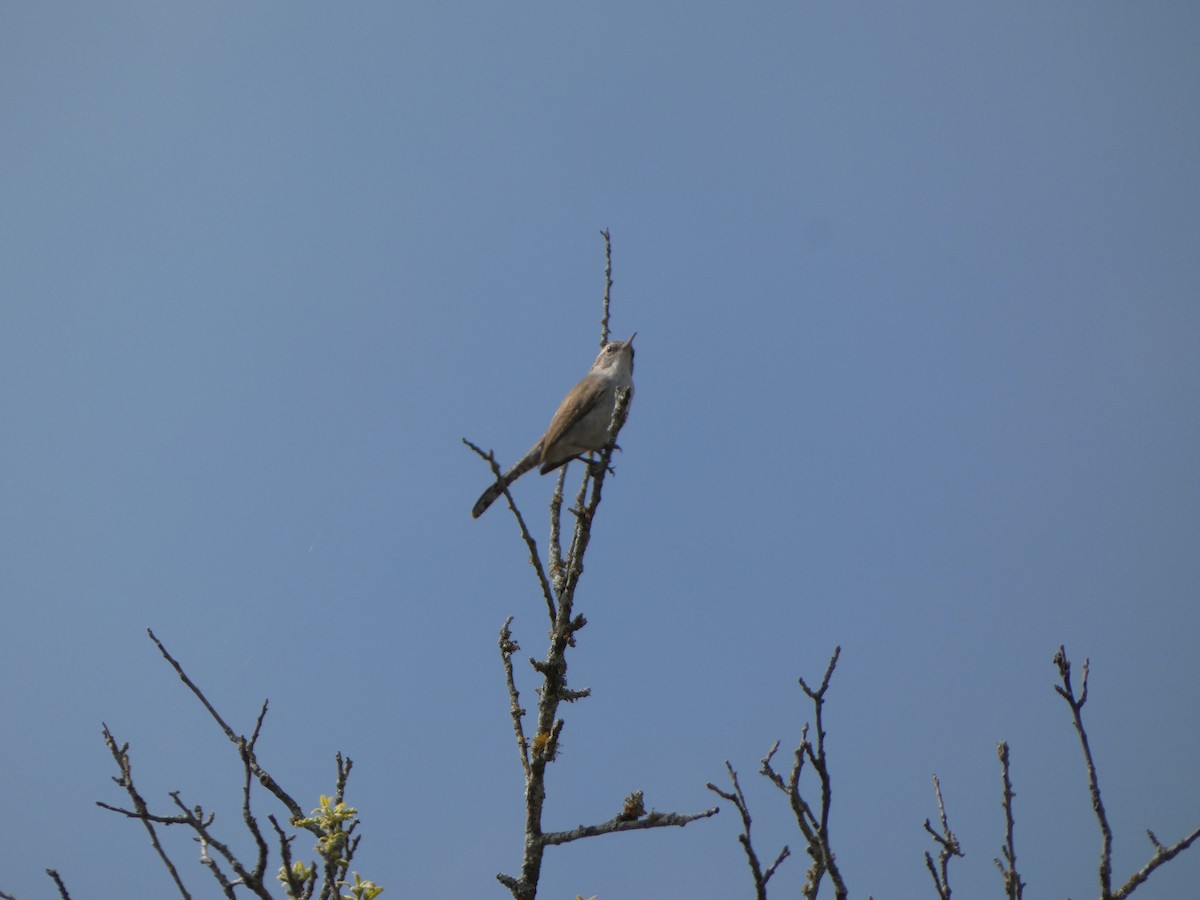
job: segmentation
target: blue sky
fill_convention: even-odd
[[[1020,870],[1036,896],[1093,896],[1099,843],[1066,706],[1053,694],[1055,648],[1093,661],[1088,721],[1115,834],[1118,878],[1149,857],[1144,828],[1171,842],[1199,824],[1200,637],[1200,297],[1200,11],[1190,4],[724,3],[497,4],[133,3],[9,4],[0,15],[0,417],[1,767],[10,814],[0,818],[0,887],[27,900],[53,895],[41,869],[56,866],[79,897],[169,896],[171,887],[138,828],[92,805],[120,801],[99,723],[130,743],[142,793],[163,808],[170,790],[215,807],[236,834],[238,761],[144,636],[152,626],[237,729],[248,731],[263,697],[271,698],[262,759],[304,803],[331,789],[336,749],[357,761],[349,792],[365,823],[357,869],[398,896],[505,896],[493,875],[519,865],[521,783],[495,640],[507,615],[528,655],[543,651],[544,612],[513,523],[499,507],[473,522],[468,511],[489,475],[459,441],[464,435],[512,461],[530,445],[597,350],[605,226],[614,237],[614,331],[637,332],[637,394],[577,602],[589,621],[573,661],[572,684],[594,695],[569,713],[546,815],[553,829],[609,818],[635,788],[658,810],[707,808],[727,758],[741,771],[763,855],[800,839],[756,767],[775,739],[792,748],[808,713],[795,677],[818,678],[835,644],[844,648],[828,701],[836,850],[854,896],[933,896],[922,862],[935,771],[967,855],[951,872],[963,895],[1000,896],[993,860],[1003,839],[996,741],[1011,742]],[[748,897],[734,813],[683,829],[583,842],[548,854],[542,897]],[[1154,876],[1138,897],[1178,898],[1200,879],[1195,849]],[[551,480],[528,476],[515,492],[542,537]],[[211,892],[187,839],[174,836],[177,858],[198,894]],[[776,893],[794,893],[804,870],[799,854],[779,871]]]

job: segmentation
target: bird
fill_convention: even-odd
[[[608,342],[600,351],[588,374],[571,389],[560,403],[544,435],[522,458],[482,493],[472,509],[472,518],[479,518],[502,493],[519,477],[537,465],[543,475],[586,453],[602,449],[609,442],[609,429],[615,407],[618,389],[628,388],[632,394],[635,331],[627,340]]]

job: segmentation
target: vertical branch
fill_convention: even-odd
[[[817,842],[815,847],[810,846],[810,854],[815,850],[819,851],[821,867],[828,872],[835,888],[835,899],[844,900],[849,894],[835,860],[829,841],[829,818],[832,802],[831,779],[825,749],[826,733],[823,726],[823,716],[824,696],[829,686],[830,680],[840,654],[840,645],[833,653],[819,688],[814,692],[801,677],[799,682],[806,695],[813,701],[816,736],[815,752],[812,743],[807,746],[806,751],[821,784],[821,810],[816,834]]]
[[[335,759],[337,770],[337,776],[335,786],[335,795],[334,799],[336,803],[340,803],[344,802],[345,790],[349,775],[353,765],[353,761],[348,757],[344,757],[339,750],[335,755]]]
[[[1020,877],[1016,865],[1016,856],[1014,838],[1014,819],[1012,801],[1015,795],[1012,789],[1009,767],[1009,747],[1007,742],[1001,742],[996,746],[1002,769],[1003,797],[1003,805],[1005,813],[1006,831],[1005,843],[1002,847],[1003,862],[997,858],[994,862],[1002,874],[1007,900],[1021,900],[1025,884]]]
[[[924,828],[940,847],[937,867],[929,851],[925,851],[925,861],[938,893],[940,900],[951,900],[951,890],[948,877],[949,860],[955,856],[964,857],[959,840],[949,827],[939,780],[936,774],[932,776],[938,808],[941,832],[935,832],[928,818],[924,821]]]
[[[254,748],[259,737],[269,704],[264,700],[249,741],[242,737],[238,745],[239,755],[243,765],[243,799],[242,808],[243,822],[255,841],[258,855],[254,870],[255,879],[260,882],[265,874],[268,862],[269,847],[251,810],[251,789],[253,781],[253,768]]]
[[[590,463],[573,511],[577,516],[565,563],[565,573],[558,597],[561,617],[563,603],[568,607],[566,617],[569,621],[574,591],[583,572],[583,557],[590,541],[591,527],[600,503],[605,476],[610,470],[612,454],[616,446],[616,439],[627,418],[632,397],[631,388],[617,389],[614,409],[609,431],[609,443],[598,453],[598,461]],[[585,504],[583,499],[587,496],[590,485],[590,496]]]
[[[566,649],[573,644],[574,633],[586,624],[582,616],[572,621],[573,583],[570,590],[565,588],[559,592],[555,621],[550,646],[544,660],[529,660],[543,680],[539,698],[534,736],[528,743],[528,766],[526,770],[525,813],[525,848],[519,880],[503,875],[497,877],[513,894],[515,900],[532,900],[536,895],[546,845],[542,824],[542,819],[546,793],[545,786],[546,766],[555,760],[560,736],[565,722],[557,717],[558,705],[565,700],[569,702],[587,696],[587,691],[568,690]],[[568,560],[568,572],[573,566],[573,560]],[[514,712],[514,729],[517,716]]]
[[[809,900],[815,900],[825,873],[824,854],[820,847],[820,837],[817,823],[818,817],[814,814],[810,805],[800,792],[799,781],[808,756],[808,749],[811,745],[808,739],[809,726],[807,722],[802,728],[801,740],[793,754],[794,760],[790,776],[786,782],[771,767],[771,760],[779,745],[778,740],[762,762],[761,772],[769,778],[788,796],[790,805],[799,827],[806,841],[806,850],[814,862],[807,871],[802,893]]]
[[[717,813],[716,808],[693,814],[646,812],[640,790],[630,794],[616,818],[564,832],[546,832],[543,828],[547,765],[555,760],[565,721],[556,714],[560,704],[589,697],[589,690],[570,690],[567,678],[567,650],[575,645],[575,634],[588,624],[584,617],[573,612],[575,590],[583,573],[583,563],[618,434],[627,417],[632,393],[631,387],[617,390],[605,445],[588,461],[579,493],[569,511],[574,517],[574,526],[564,555],[561,515],[566,466],[561,469],[551,505],[549,580],[543,579],[543,590],[552,585],[553,598],[547,597],[552,627],[549,647],[544,658],[529,661],[542,680],[532,735],[527,738],[510,660],[517,648],[509,630],[510,618],[501,630],[500,643],[510,701],[510,714],[517,739],[525,780],[524,852],[519,877],[499,872],[497,879],[511,892],[515,900],[532,900],[536,896],[545,848],[592,836],[631,830],[684,825]],[[607,231],[602,232],[606,250],[605,291],[602,324],[602,344],[608,344],[611,284],[611,242]]]
[[[562,553],[561,530],[561,515],[565,477],[570,464],[566,464],[559,469],[554,490],[551,497],[550,508],[549,558],[548,565],[549,575],[555,594],[561,592],[565,575],[565,566]],[[551,602],[551,624],[555,621],[556,612],[553,602]]]
[[[510,701],[510,713],[526,782],[528,782],[530,775],[529,741],[524,733],[523,720],[526,711],[520,704],[518,689],[515,684],[512,661],[512,655],[521,648],[512,637],[510,627],[513,617],[509,615],[500,631],[499,644]]]
[[[1102,843],[1099,870],[1102,897],[1106,900],[1112,896],[1111,880],[1112,876],[1112,850],[1113,836],[1101,798],[1098,777],[1081,713],[1087,699],[1089,660],[1084,660],[1080,695],[1076,697],[1070,678],[1071,665],[1065,654],[1065,646],[1061,646],[1052,659],[1058,669],[1062,686],[1056,685],[1055,690],[1068,704],[1071,709],[1074,724],[1084,756],[1092,805],[1102,836]]]
[[[586,505],[576,500],[575,524],[565,561],[553,560],[554,600],[551,608],[553,627],[545,659],[529,661],[542,680],[533,738],[522,744],[522,766],[526,775],[526,811],[524,851],[520,878],[502,874],[496,876],[517,900],[532,900],[536,896],[547,842],[540,822],[546,801],[546,767],[558,755],[558,740],[565,722],[558,718],[558,703],[573,702],[589,695],[587,690],[570,690],[566,681],[566,649],[575,645],[575,634],[588,620],[574,614],[576,587],[583,573],[583,555],[587,550],[604,480],[619,431],[629,413],[630,391],[618,395],[610,428],[610,442],[600,453],[600,462],[589,465],[584,481],[584,493],[590,483],[590,499]],[[516,685],[510,687],[510,706],[518,708],[512,699]],[[518,742],[525,742],[522,730],[517,737]],[[518,727],[514,712],[514,728]]]
[[[601,323],[602,329],[600,347],[608,343],[610,335],[609,322],[609,314],[611,290],[613,285],[612,270],[611,238],[607,228],[599,232],[604,239],[605,253],[605,268],[604,272],[605,282],[603,301],[603,311]]]

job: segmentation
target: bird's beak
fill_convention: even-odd
[[[637,332],[635,332],[624,342],[626,346],[631,346],[633,341],[634,337],[636,337]]]

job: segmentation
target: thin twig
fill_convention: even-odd
[[[517,521],[521,535],[529,551],[529,560],[537,575],[548,610],[551,623],[555,620],[555,606],[553,592],[542,564],[536,541],[530,532],[518,507],[508,488],[504,486],[503,493]],[[484,451],[478,446],[464,437],[462,442],[488,463],[497,482],[503,485],[502,472],[491,451]]]
[[[500,632],[499,643],[510,702],[510,714],[525,776],[527,780],[530,774],[529,743],[523,728],[523,718],[527,711],[520,705],[519,693],[515,683],[512,661],[512,655],[520,650],[518,643],[512,639],[510,627],[514,616],[508,616]]]
[[[243,789],[242,814],[243,822],[254,840],[257,850],[257,857],[252,874],[253,882],[261,883],[267,868],[269,853],[269,847],[251,810],[251,787],[253,783],[253,774],[251,762],[253,755],[253,746],[260,732],[263,719],[267,710],[267,705],[264,700],[251,740],[239,745],[239,755],[243,765]]]
[[[1015,822],[1012,802],[1015,795],[1012,788],[1009,765],[1009,747],[1007,742],[1000,742],[997,747],[998,756],[1002,766],[1003,804],[1005,814],[1006,830],[1005,843],[1002,847],[1003,862],[1000,858],[993,859],[1002,875],[1006,894],[1009,900],[1020,900],[1025,886],[1016,867],[1016,855],[1014,839],[1014,828]]]
[[[599,232],[603,238],[605,247],[605,268],[604,272],[605,284],[603,298],[603,313],[601,323],[602,328],[600,346],[604,347],[609,341],[610,334],[609,323],[609,314],[611,291],[613,285],[612,272],[612,251],[610,234],[607,228]]]

